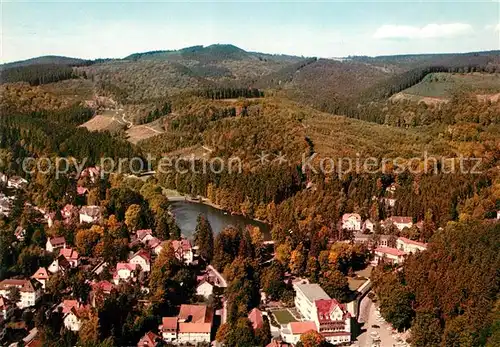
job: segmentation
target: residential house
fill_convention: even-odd
[[[20,291],[21,297],[19,302],[17,302],[17,306],[22,309],[27,307],[34,306],[42,296],[42,288],[41,284],[37,281],[33,279],[6,279],[0,282],[0,295],[8,297],[9,288],[13,287],[17,287]]]
[[[79,219],[80,223],[96,223],[100,222],[101,218],[101,211],[99,206],[82,206],[79,213]]]
[[[181,239],[180,241],[178,240],[173,240],[172,242],[172,246],[174,250],[177,259],[178,259],[188,265],[192,264],[194,259],[194,255],[193,248],[190,241],[186,239]]]
[[[252,326],[254,330],[262,328],[264,326],[263,315],[261,311],[257,308],[253,308],[248,315],[248,318],[252,324]]]
[[[94,184],[97,180],[100,174],[100,168],[98,167],[88,167],[83,170],[80,175],[81,178],[85,177],[89,177],[90,181]]]
[[[153,247],[152,248],[153,252],[155,255],[159,255],[167,243],[172,242],[170,241],[161,241],[160,243]]]
[[[6,320],[14,313],[15,305],[7,298],[1,295],[0,296],[0,317],[5,320]]]
[[[179,326],[178,331],[178,343],[185,344],[210,343],[213,318],[213,310],[205,305],[188,305],[182,304],[180,310],[178,317]]]
[[[406,217],[396,216],[392,216],[387,219],[401,231],[402,230],[406,227],[407,228],[411,228],[413,224],[412,219],[412,217]]]
[[[63,220],[67,223],[71,221],[78,213],[78,208],[75,206],[71,204],[66,204],[61,211],[61,216]]]
[[[137,240],[144,244],[145,244],[152,239],[153,239],[152,230],[150,229],[142,229],[136,231],[136,236]]]
[[[49,252],[54,252],[57,250],[62,248],[62,249],[66,248],[66,242],[64,237],[52,237],[54,238],[49,238],[46,243],[46,250]]]
[[[158,341],[161,340],[161,337],[154,333],[150,331],[149,331],[140,339],[137,345],[137,347],[155,347],[159,345]]]
[[[285,327],[281,329],[281,336],[284,342],[293,344],[297,344],[300,340],[301,335],[306,333],[310,331],[317,331],[316,324],[312,321],[304,321],[300,322],[292,322],[288,323]]]
[[[375,232],[374,231],[375,225],[370,219],[368,219],[364,221],[362,228],[363,231],[369,231],[371,233]]]
[[[146,241],[146,244],[148,248],[154,252],[155,248],[159,246],[162,242],[161,240],[155,237],[152,237],[150,240]]]
[[[60,255],[49,265],[48,270],[49,272],[54,274],[60,271],[65,272],[69,269],[71,268],[71,266],[67,259],[62,255]]]
[[[104,280],[97,282],[92,282],[91,285],[92,290],[89,294],[89,298],[90,302],[93,307],[96,307],[98,302],[100,302],[100,300],[104,300],[105,296],[109,295],[114,287],[114,286],[111,282]]]
[[[87,307],[76,300],[65,300],[55,309],[57,310],[61,309],[63,316],[63,320],[65,328],[72,331],[79,331],[83,322],[83,316]]]
[[[82,186],[77,186],[77,195],[82,196],[88,193],[88,189]]]
[[[4,215],[8,217],[9,216],[11,211],[12,205],[9,199],[5,198],[1,198],[3,199],[0,199],[0,215]]]
[[[162,337],[165,342],[173,342],[177,340],[178,323],[177,318],[178,317],[163,317],[162,319],[162,323],[159,327],[159,330]]]
[[[396,247],[400,250],[406,253],[415,253],[418,251],[423,251],[427,249],[427,244],[409,239],[404,237],[399,237],[396,241]]]
[[[61,248],[59,254],[63,256],[68,262],[72,268],[75,268],[79,266],[80,262],[79,254],[74,250],[71,248],[63,248],[62,250]]]
[[[7,187],[15,189],[21,189],[26,187],[28,183],[28,181],[27,180],[22,178],[23,177],[15,176],[14,176],[7,180]]]
[[[197,285],[196,290],[196,294],[200,296],[202,296],[206,299],[208,299],[213,293],[214,285],[213,285],[207,281],[203,280]]]
[[[132,264],[136,265],[142,270],[140,271],[149,272],[151,271],[151,256],[148,251],[143,250],[139,250],[139,251],[132,255],[129,259],[129,263]]]
[[[355,213],[350,213],[352,214],[344,214],[342,217],[342,229],[357,231],[361,230],[361,217],[359,214]]]
[[[120,281],[120,280],[124,281],[128,281],[130,279],[135,277],[135,272],[137,268],[136,264],[126,263],[120,262],[122,263],[117,263],[115,272],[113,275],[113,282],[117,285]]]
[[[15,236],[18,241],[24,241],[26,234],[26,229],[21,226],[17,226],[19,227],[16,227],[15,232],[14,231]]]
[[[386,247],[379,247],[375,249],[374,256],[374,263],[378,265],[381,261],[385,261],[389,262],[393,264],[400,264],[404,262],[404,259],[406,255],[406,253],[396,248]]]
[[[278,339],[274,339],[265,347],[290,347],[291,345]]]
[[[30,277],[41,283],[42,287],[42,289],[45,289],[47,281],[49,280],[49,275],[47,270],[45,267],[41,267]]]

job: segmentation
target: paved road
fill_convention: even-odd
[[[365,323],[362,328],[367,330],[360,335],[359,335],[353,346],[366,347],[378,346],[373,343],[373,337],[376,332],[380,341],[379,347],[383,347],[404,346],[406,345],[397,342],[395,338],[398,335],[393,335],[393,331],[390,325],[378,317],[377,314],[376,306],[368,296],[362,299],[360,306],[359,323]],[[381,326],[378,328],[372,328],[372,325],[376,325]]]

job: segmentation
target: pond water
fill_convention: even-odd
[[[182,234],[188,238],[192,239],[197,222],[197,218],[200,213],[206,217],[210,223],[214,233],[217,234],[226,227],[230,225],[241,227],[248,225],[258,226],[263,234],[266,240],[270,239],[270,230],[269,225],[240,215],[232,215],[226,212],[208,205],[200,203],[184,201],[175,201],[171,203],[171,211],[175,216],[177,224],[181,230]]]

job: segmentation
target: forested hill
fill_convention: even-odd
[[[42,56],[25,60],[8,63],[0,65],[0,70],[8,69],[10,68],[27,66],[32,65],[44,65],[48,64],[53,65],[58,65],[71,66],[80,65],[85,63],[89,60],[84,59],[67,57],[63,56],[48,55],[46,56]]]

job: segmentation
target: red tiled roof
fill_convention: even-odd
[[[205,305],[194,305],[184,304],[180,306],[180,311],[178,317],[181,320],[186,320],[190,317],[190,322],[195,323],[207,323],[212,321],[211,310]]]
[[[410,244],[411,244],[423,247],[427,247],[427,244],[417,241],[412,240],[404,237],[399,237],[399,240],[405,243]]]
[[[150,331],[149,331],[141,338],[137,346],[140,347],[148,347],[157,346],[157,344],[156,340],[161,338],[160,337],[160,336]]]
[[[395,256],[402,256],[406,255],[406,253],[402,251],[395,248],[387,247],[379,247],[375,249],[375,252],[378,252],[388,254]]]
[[[145,250],[139,250],[139,251],[132,255],[129,260],[133,259],[134,257],[138,256],[144,259],[149,263],[151,261],[151,257],[150,253]]]
[[[79,195],[83,195],[87,193],[88,191],[88,189],[84,187],[81,186],[77,186],[77,194]]]
[[[7,289],[11,287],[14,286],[19,287],[21,292],[35,292],[35,289],[40,287],[41,285],[40,283],[35,280],[21,279],[6,279],[0,282],[0,290],[9,290]]]
[[[162,329],[169,331],[176,331],[177,329],[177,317],[163,317],[162,320]]]
[[[286,347],[290,346],[289,344],[284,342],[280,341],[274,339],[274,340],[269,343],[266,347]]]
[[[49,243],[53,246],[60,246],[64,244],[65,244],[65,238],[63,237],[54,237],[49,239]]]
[[[179,323],[179,333],[210,333],[211,331],[211,323]]]
[[[36,279],[41,280],[47,280],[49,277],[47,269],[43,267],[40,267],[35,273],[35,274],[30,277]]]
[[[334,321],[339,321],[337,320],[332,320],[330,315],[333,310],[338,306],[342,312],[342,320],[344,320],[350,316],[346,309],[345,305],[341,304],[335,299],[321,299],[315,301],[315,305],[317,309],[318,315],[318,321],[321,323],[331,322]]]
[[[177,240],[173,240],[172,243],[173,250],[176,251],[181,248],[182,250],[187,251],[191,250],[192,248],[192,246],[189,240],[185,239],[183,239],[179,241]]]
[[[407,224],[412,223],[412,217],[411,217],[393,216],[389,218],[392,222],[402,224]]]
[[[68,260],[78,260],[79,258],[79,254],[71,248],[63,248],[65,249],[60,249],[60,250],[59,254],[63,256]]]
[[[113,290],[114,285],[108,281],[104,280],[92,284],[92,286],[94,290],[98,288],[102,289],[105,292],[111,292],[112,288]]]
[[[258,328],[262,328],[263,326],[263,317],[262,313],[259,309],[255,308],[253,309],[252,309],[248,315],[248,319],[252,322],[253,328],[254,330]]]
[[[291,332],[295,335],[298,334],[303,334],[309,331],[314,330],[312,331],[317,331],[317,329],[316,324],[312,321],[305,321],[301,322],[290,322],[289,324]]]
[[[359,214],[355,213],[352,213],[348,214],[344,214],[342,217],[342,221],[346,221],[352,217],[353,217],[357,220],[361,220],[361,216]]]
[[[148,235],[152,235],[152,229],[140,229],[142,230],[137,230],[136,233],[138,239],[141,240],[146,236]]]

